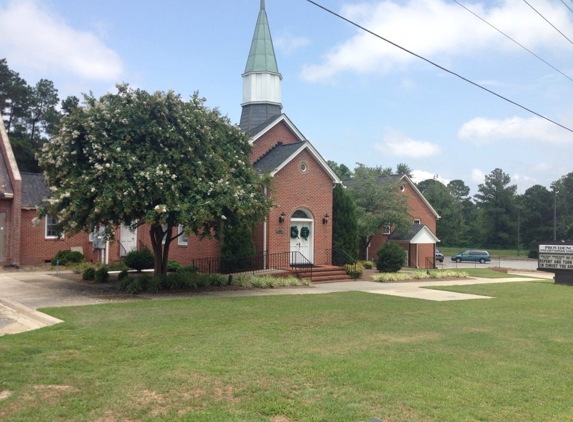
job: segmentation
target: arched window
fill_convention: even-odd
[[[305,212],[301,210],[298,210],[294,212],[291,218],[304,218],[306,219],[311,218]]]

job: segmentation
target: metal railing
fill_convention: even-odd
[[[313,265],[301,252],[285,252],[269,254],[268,252],[263,252],[245,256],[239,256],[224,259],[220,257],[215,257],[201,258],[192,260],[191,264],[197,267],[199,272],[211,274],[216,273],[222,274],[243,273],[259,273],[277,270],[289,271],[299,277],[303,273],[312,277],[312,269]]]
[[[330,265],[342,267],[349,266],[350,270],[356,271],[356,268],[358,261],[345,251],[346,250],[339,249],[325,249],[326,257],[326,262],[330,264]]]

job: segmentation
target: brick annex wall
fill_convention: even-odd
[[[193,234],[188,237],[188,245],[178,245],[178,239],[171,242],[169,252],[169,259],[174,260],[183,265],[191,264],[192,259],[217,257],[220,255],[221,245],[219,241],[205,238],[201,239]],[[139,226],[137,233],[138,249],[146,245],[151,251],[153,250],[149,231],[151,227],[148,225]],[[176,233],[177,228],[173,228],[173,234]]]
[[[325,250],[332,248],[332,220],[323,225],[322,220],[325,214],[332,216],[333,183],[330,177],[308,151],[304,150],[275,175],[274,182],[273,202],[277,205],[269,211],[267,237],[267,249],[270,253],[281,252],[288,252],[290,248],[290,218],[297,209],[303,209],[311,213],[314,220],[313,232],[314,264],[326,264]],[[308,169],[304,173],[299,169],[302,162],[306,163]],[[279,223],[280,212],[285,212],[285,219],[284,223]]]
[[[5,247],[5,251],[6,259],[1,263],[2,265],[11,264],[13,258],[11,253],[12,249],[12,229],[13,225],[12,212],[12,200],[2,199],[0,202],[0,212],[5,213],[5,225],[4,229]]]
[[[410,209],[409,213],[412,218],[412,225],[415,219],[419,219],[421,224],[425,225],[436,235],[436,219],[435,215],[409,183],[404,182],[399,185],[404,187],[403,194],[408,196],[407,202]],[[418,244],[419,260],[418,262],[420,267],[424,267],[426,258],[431,259],[434,264],[435,254],[435,244]],[[387,241],[389,236],[378,232],[372,239],[368,254],[369,259],[377,259],[376,251]],[[409,257],[410,262],[414,262],[411,257]],[[415,253],[415,249],[411,250]],[[415,248],[416,245],[411,246]]]
[[[66,250],[72,247],[82,247],[86,260],[95,262],[99,260],[97,252],[92,252],[92,244],[88,238],[88,234],[82,233],[61,239],[45,239],[45,223],[44,219],[36,226],[32,225],[32,220],[38,213],[34,210],[22,210],[21,229],[21,265],[36,265],[51,260],[59,250]]]
[[[285,144],[298,142],[300,141],[290,129],[285,122],[280,122],[253,143],[253,149],[251,153],[251,163],[253,163],[279,142]]]

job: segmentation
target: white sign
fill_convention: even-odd
[[[573,255],[573,245],[539,245],[539,253],[542,254],[546,253],[569,254]]]

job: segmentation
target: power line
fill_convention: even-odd
[[[573,44],[573,41],[572,41],[556,27],[547,19],[538,11],[529,3],[528,4],[527,0],[522,0],[532,9],[540,16],[549,24],[558,32],[572,44]]]
[[[561,0],[561,1],[565,6],[566,7],[572,12],[573,12],[573,8],[572,10],[571,7],[568,6],[564,1],[565,0]]]
[[[309,2],[329,13],[374,36],[430,64],[475,86],[510,103],[527,111],[566,130],[573,133],[573,129],[571,129],[520,104],[505,97],[470,80],[440,65],[397,44],[350,20],[317,3],[312,0],[306,0]]]
[[[460,6],[491,27],[503,35],[540,60],[565,77],[573,82],[573,79],[552,65],[532,51],[527,48],[503,32],[487,21],[465,6],[456,0],[451,0]]]

